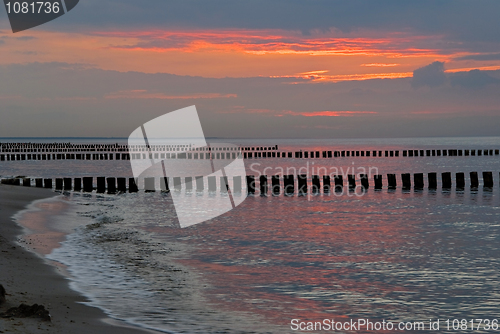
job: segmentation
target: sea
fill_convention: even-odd
[[[166,333],[271,333],[324,332],[355,333],[411,331],[491,333],[500,329],[500,201],[499,186],[500,156],[459,156],[403,157],[398,157],[349,157],[310,159],[247,159],[244,164],[248,175],[306,172],[309,177],[327,172],[347,174],[370,173],[370,188],[302,196],[262,195],[258,191],[253,195],[237,194],[245,198],[241,204],[218,217],[182,229],[179,225],[171,194],[158,191],[111,195],[70,191],[54,193],[55,197],[34,203],[16,218],[21,225],[29,216],[49,214],[50,231],[60,231],[65,237],[43,254],[47,260],[66,269],[73,289],[88,297],[88,304],[102,309],[112,318],[139,327]],[[246,146],[275,146],[284,151],[448,149],[500,149],[500,137],[467,138],[329,139],[213,139],[209,141]],[[0,177],[20,176],[49,178],[96,176],[133,177],[129,161],[108,161],[53,160],[49,161],[0,161]],[[401,173],[438,173],[438,189],[401,189]],[[122,138],[0,138],[0,142],[126,143]],[[467,186],[463,189],[442,189],[439,178],[442,172],[465,172]],[[484,171],[493,171],[494,188],[483,188],[481,178]],[[469,174],[473,171],[479,172],[480,188],[470,189]],[[384,189],[375,190],[372,183],[374,174],[384,175]],[[387,189],[387,173],[397,174],[398,188]],[[183,196],[197,196],[196,192],[184,191]],[[214,196],[228,196],[218,192]]]

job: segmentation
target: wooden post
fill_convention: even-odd
[[[295,185],[294,176],[293,174],[291,175],[285,175],[284,178],[284,194],[288,196],[290,196],[294,194],[295,190],[294,191]]]
[[[211,192],[215,192],[217,191],[216,178],[215,176],[209,176],[207,177],[208,185],[208,191]],[[174,189],[175,187],[175,177],[174,179]]]
[[[368,175],[366,174],[360,174],[360,178],[361,184],[364,189],[368,189],[369,188],[369,184]]]
[[[424,178],[423,173],[415,173],[414,176],[414,189],[416,189],[420,190],[424,188]]]
[[[82,189],[82,179],[80,178],[75,178],[74,181],[74,191],[81,191]]]
[[[162,192],[166,192],[166,193],[170,192],[169,185],[168,177],[164,176],[162,177],[160,177],[160,191]]]
[[[280,179],[279,175],[273,175],[272,178],[272,191],[273,195],[279,195],[280,193]]]
[[[194,178],[196,181],[196,191],[203,191],[205,189],[205,185],[203,181],[203,176],[195,176]],[[241,191],[241,176],[237,176],[240,178],[240,193]],[[235,177],[236,179],[236,176]]]
[[[383,185],[382,175],[374,175],[374,179],[375,189],[382,189]]]
[[[64,185],[64,190],[70,191],[71,189],[72,191],[72,179],[70,178],[65,178],[63,179]]]
[[[43,179],[41,178],[36,178],[35,180],[35,184],[37,188],[43,188]]]
[[[104,193],[106,188],[106,182],[105,177],[97,177],[97,193]]]
[[[232,192],[235,193],[241,193],[242,191],[242,177],[240,176],[234,176],[233,179],[233,187]]]
[[[268,179],[267,175],[260,175],[259,181],[260,183],[260,192],[261,196],[267,196],[268,190]]]
[[[464,173],[460,172],[459,172],[457,173],[456,174],[456,188],[459,189],[464,189],[465,187],[465,178]]]
[[[247,186],[247,190],[248,194],[254,194],[255,192],[255,179],[254,175],[247,175],[246,178]]]
[[[478,173],[476,172],[470,172],[470,176],[471,188],[478,188],[479,184],[478,177]]]
[[[442,188],[445,189],[449,189],[452,187],[452,183],[451,174],[450,172],[445,172],[443,173],[442,174]]]
[[[83,177],[83,188],[84,192],[92,192],[93,190],[93,177]]]
[[[335,175],[334,177],[335,191],[337,192],[341,192],[343,189],[343,176],[341,175]]]
[[[331,180],[329,175],[323,175],[323,192],[326,194],[330,193],[331,184]]]
[[[307,194],[308,191],[307,186],[307,175],[305,174],[301,174],[297,176],[298,180],[298,194],[300,195],[298,196]]]
[[[429,173],[428,174],[428,188],[431,189],[437,189],[437,173],[433,172]]]
[[[229,185],[227,176],[220,176],[220,189],[221,193],[227,193],[229,189]]]
[[[56,178],[55,183],[55,189],[58,190],[63,190],[63,179],[61,178]]]
[[[315,194],[319,194],[320,192],[321,185],[320,184],[320,179],[318,175],[313,175],[312,178],[312,193]]]
[[[192,177],[185,177],[185,189],[188,190],[192,190],[193,188]]]
[[[135,179],[136,178],[129,178],[129,193],[131,193],[138,192],[138,188],[137,183]]]
[[[405,173],[401,175],[402,179],[402,185],[403,189],[407,190],[411,188],[411,175],[409,173]]]
[[[397,186],[397,182],[396,175],[394,174],[387,174],[388,184],[388,189],[395,189]]]
[[[356,186],[356,182],[355,175],[348,175],[348,184],[350,189],[354,189]]]
[[[44,188],[47,188],[52,189],[52,179],[44,179]]]
[[[108,194],[116,194],[116,178],[112,177],[109,177],[106,179],[107,185]]]
[[[494,185],[492,172],[483,172],[483,179],[484,187],[486,187],[490,188]]]

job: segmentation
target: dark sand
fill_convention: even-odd
[[[46,322],[32,318],[0,318],[0,333],[60,333],[68,334],[93,333],[97,334],[104,333],[110,334],[119,333],[127,334],[132,333],[153,333],[138,328],[128,327],[123,323],[108,318],[100,309],[80,304],[89,300],[69,288],[68,279],[61,274],[55,267],[50,265],[42,258],[18,245],[16,241],[24,230],[11,219],[14,214],[23,209],[34,200],[55,196],[54,192],[45,189],[27,188],[18,186],[0,185],[0,283],[5,287],[7,294],[7,303],[0,306],[0,313],[4,312],[11,307],[18,306],[22,303],[29,304],[42,304],[49,311],[52,317],[52,322]]]

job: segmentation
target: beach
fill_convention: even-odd
[[[17,212],[23,209],[33,201],[55,196],[54,192],[44,189],[27,188],[5,185],[0,185],[0,282],[6,290],[6,303],[0,306],[0,314],[12,307],[17,307],[22,303],[30,305],[35,304],[43,305],[50,312],[51,322],[35,318],[0,318],[0,333],[69,333],[73,334],[86,333],[147,333],[141,329],[124,327],[118,322],[107,317],[100,309],[84,305],[88,300],[70,288],[68,279],[55,267],[47,263],[44,259],[20,246],[16,241],[24,230],[12,220],[12,216]]]

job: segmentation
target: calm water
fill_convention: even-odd
[[[249,175],[265,169],[267,175],[305,168],[315,175],[313,168],[335,169],[340,172],[374,168],[381,174],[396,173],[494,171],[494,189],[460,190],[438,191],[369,190],[365,193],[349,193],[296,197],[250,195],[238,208],[209,221],[183,229],[178,228],[175,212],[169,195],[160,193],[121,194],[116,196],[76,193],[68,193],[58,200],[70,202],[72,209],[53,219],[71,221],[84,218],[88,225],[78,227],[48,258],[66,264],[73,276],[72,287],[92,298],[92,304],[101,307],[112,316],[141,326],[174,333],[290,333],[292,318],[304,321],[341,320],[364,318],[373,321],[425,321],[441,319],[441,332],[446,319],[500,319],[500,273],[500,200],[498,182],[499,156],[486,157],[346,158],[305,160],[269,159],[246,161]],[[279,144],[282,149],[320,150],[325,149],[500,149],[500,138],[452,138],[448,139],[428,139],[305,141],[265,140],[261,144]],[[0,175],[57,176],[131,176],[129,162],[107,161],[57,161],[29,162],[1,162]],[[241,140],[240,144],[260,144]]]

